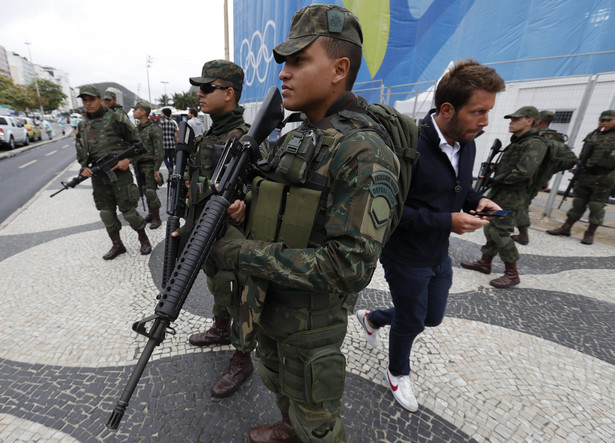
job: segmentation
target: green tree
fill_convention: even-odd
[[[165,107],[171,105],[173,101],[172,100],[168,95],[164,94],[158,99],[158,106],[161,107]]]
[[[48,112],[57,109],[60,105],[63,99],[67,97],[62,91],[61,86],[49,80],[38,80],[38,84],[42,105],[45,111]],[[34,81],[27,88],[35,94],[36,94],[36,85]]]
[[[13,110],[24,111],[36,108],[36,95],[31,93],[28,89],[22,86],[16,85],[10,80],[0,75],[0,104],[6,105],[10,106]]]
[[[174,107],[179,110],[184,110],[190,108],[190,107],[199,108],[199,102],[198,93],[195,91],[191,91],[184,93],[174,93],[173,98]]]

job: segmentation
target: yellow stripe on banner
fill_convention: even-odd
[[[363,55],[370,73],[371,79],[375,77],[384,59],[388,45],[390,26],[390,0],[343,0],[344,6],[351,11],[358,17],[361,24],[363,35]]]

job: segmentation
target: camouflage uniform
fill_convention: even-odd
[[[140,141],[137,130],[124,113],[116,112],[104,107],[97,114],[93,115],[86,114],[85,118],[78,125],[76,135],[77,145],[81,147],[77,154],[77,160],[83,167],[87,167],[107,154],[119,154],[125,150],[131,145]],[[142,231],[146,225],[144,220],[138,213],[136,209],[139,197],[138,189],[133,180],[133,176],[130,169],[123,171],[116,169],[117,182],[112,182],[106,174],[98,174],[92,177],[93,195],[96,207],[109,234],[118,234],[121,229],[121,223],[117,217],[116,206],[120,211],[126,220],[135,231]]]
[[[483,230],[488,242],[481,248],[483,254],[492,257],[499,254],[504,263],[513,263],[519,259],[519,254],[514,242],[510,236],[514,229],[520,212],[526,208],[534,186],[533,179],[547,151],[545,143],[539,135],[538,129],[533,128],[519,137],[512,135],[511,143],[504,152],[496,170],[493,186],[488,197],[503,208],[514,211],[511,215],[500,219],[491,220]]]
[[[365,102],[351,93],[345,93],[332,106],[324,119],[315,126],[305,123],[279,140],[270,154],[271,170],[279,180],[291,185],[280,185],[290,197],[275,211],[270,201],[262,197],[266,184],[254,185],[247,230],[249,240],[245,241],[239,254],[239,270],[267,287],[257,330],[259,373],[265,385],[275,393],[278,406],[282,412],[288,414],[295,430],[303,441],[314,441],[316,436],[327,436],[326,441],[343,441],[345,433],[340,416],[344,377],[345,359],[340,349],[346,333],[348,311],[352,312],[360,290],[366,286],[374,272],[384,239],[388,233],[392,203],[375,190],[383,186],[395,193],[376,177],[384,173],[392,182],[396,182],[399,165],[395,156],[373,129],[373,122],[366,126],[343,112],[364,112]],[[318,155],[304,171],[301,164],[284,162],[286,154],[299,145],[299,150],[315,142]],[[301,240],[296,237],[305,219],[316,224]],[[282,224],[276,233],[268,230],[279,217],[281,211],[285,211]],[[312,374],[313,380],[304,374],[304,368],[317,368],[326,372]],[[315,215],[308,210],[310,198],[317,203]],[[288,169],[282,167],[285,163],[294,165]],[[304,195],[302,185],[310,188]]]
[[[587,208],[589,209],[589,224],[599,226],[604,222],[605,208],[612,188],[615,184],[615,128],[608,131],[602,132],[595,130],[588,134],[584,140],[584,146],[580,155],[582,159],[590,144],[594,144],[593,150],[580,173],[574,186],[574,199],[572,203],[572,207],[567,213],[568,218],[573,222],[579,220]]]
[[[243,115],[244,109],[239,106],[234,110],[218,114],[210,114],[212,125],[208,131],[195,139],[196,148],[190,160],[192,169],[191,192],[196,198],[191,201],[195,205],[202,193],[197,192],[199,188],[205,190],[209,189],[209,182],[216,166],[215,153],[219,155],[226,141],[234,137],[240,137],[249,131],[249,125],[244,122]],[[212,261],[207,261],[202,268],[207,276],[207,285],[214,298],[213,315],[225,321],[232,319],[231,342],[234,347],[242,352],[250,352],[255,349],[254,334],[242,343],[239,338],[238,324],[240,295],[237,277],[232,273],[217,270]],[[205,204],[200,204],[194,210],[194,220],[198,219]],[[200,185],[196,186],[197,181]]]
[[[157,195],[158,184],[155,179],[154,172],[159,170],[164,158],[164,150],[162,142],[162,132],[160,128],[150,120],[145,123],[140,123],[137,127],[139,136],[147,151],[135,158],[134,162],[137,164],[140,176],[141,177],[137,179],[143,183],[144,191],[150,211],[161,208],[161,203]]]
[[[528,199],[527,204],[520,208],[517,215],[517,226],[521,232],[527,234],[527,230],[531,224],[529,213],[529,206],[540,190],[542,190],[546,183],[535,183],[531,191],[528,195]],[[539,129],[539,135],[542,137],[549,138],[564,143],[568,140],[566,136],[550,128]]]

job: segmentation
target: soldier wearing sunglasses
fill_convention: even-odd
[[[190,83],[199,87],[199,104],[202,112],[209,114],[212,120],[212,125],[209,130],[195,139],[196,151],[191,157],[190,188],[193,218],[197,220],[205,204],[198,200],[208,188],[208,182],[217,164],[225,142],[232,137],[240,137],[248,132],[249,126],[243,119],[244,108],[238,105],[241,94],[244,75],[243,69],[234,63],[224,60],[212,60],[203,65],[201,77],[190,77]],[[232,343],[236,350],[230,360],[229,366],[212,387],[212,396],[217,397],[226,397],[235,392],[254,370],[250,354],[255,347],[255,340],[247,340],[243,347],[239,341],[238,323],[240,296],[238,278],[232,272],[218,271],[210,261],[203,268],[208,277],[207,281],[208,287],[214,296],[214,324],[207,331],[191,335],[188,342],[195,346],[208,346]],[[229,207],[229,212],[237,210],[245,203],[237,201]]]

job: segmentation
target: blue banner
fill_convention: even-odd
[[[615,50],[615,8],[613,0],[565,0],[540,2],[529,0],[389,0],[319,1],[349,8],[360,20],[364,32],[363,59],[356,86],[373,88],[373,93],[361,94],[371,101],[379,101],[379,86],[394,86],[438,79],[451,61],[472,57],[482,63],[492,63],[504,80],[513,80],[587,74],[612,71],[615,64],[615,53],[603,54]],[[242,98],[246,101],[253,101],[263,97],[270,86],[280,84],[278,77],[281,67],[273,59],[272,48],[287,38],[292,15],[302,7],[315,2],[304,0],[234,0],[234,61],[242,66],[246,73],[246,85]],[[534,58],[546,59],[540,63],[497,63],[505,61],[525,60]],[[585,53],[604,53],[587,57],[557,57]]]

